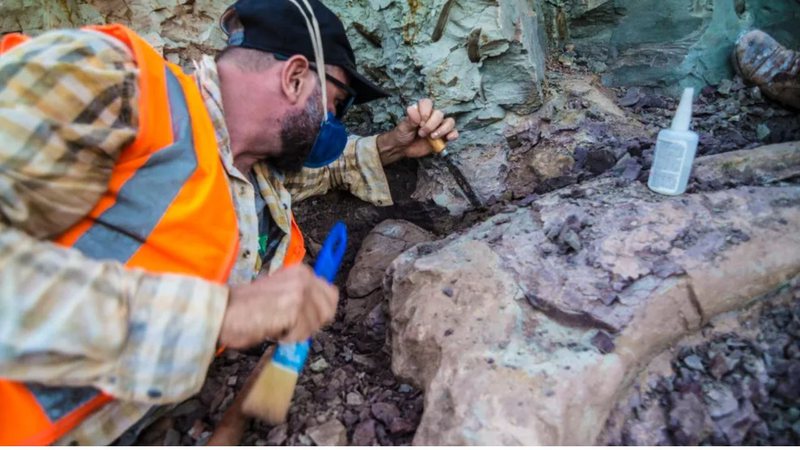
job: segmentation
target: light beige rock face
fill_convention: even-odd
[[[307,434],[316,445],[321,446],[342,446],[347,445],[347,430],[339,421],[334,419],[320,425],[308,429]]]
[[[415,381],[426,390],[425,413],[414,440],[418,445],[539,445],[586,442],[591,439],[593,420],[578,413],[611,403],[624,374],[621,362],[615,355],[601,355],[591,347],[591,331],[566,327],[531,309],[513,274],[503,269],[501,258],[485,243],[465,238],[409,263],[399,262],[393,275],[391,314],[392,318],[393,368],[398,375]],[[424,254],[427,250],[423,245],[415,251]],[[593,377],[594,373],[603,373],[604,377]]]
[[[224,9],[233,2],[229,0],[138,0],[134,1],[118,0],[45,0],[41,1],[11,0],[0,3],[0,31],[4,33],[15,31],[37,34],[50,29],[76,27],[94,24],[121,23],[130,27],[139,33],[169,60],[184,66],[189,66],[191,59],[196,59],[203,54],[212,54],[224,45],[224,35],[218,27],[218,19]]]
[[[719,188],[735,184],[764,184],[784,181],[800,176],[800,142],[791,142],[768,146],[758,151],[743,150],[705,157],[699,160],[693,169],[692,177],[699,185],[711,188]]]
[[[742,186],[723,191],[694,193],[675,198],[658,196],[639,183],[626,185],[615,179],[604,179],[542,197],[528,208],[497,216],[454,238],[413,248],[394,261],[386,280],[392,320],[393,370],[426,389],[425,412],[414,443],[427,445],[448,444],[594,444],[612,407],[650,360],[682,337],[695,332],[716,315],[743,307],[800,272],[800,186],[768,187]],[[768,157],[781,148],[754,149],[751,158]],[[764,177],[769,178],[783,169],[763,165]]]

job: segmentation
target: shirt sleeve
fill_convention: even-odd
[[[377,150],[376,136],[366,137],[351,136],[341,157],[329,165],[318,169],[304,168],[298,173],[286,174],[285,185],[292,195],[293,202],[298,202],[313,196],[322,195],[333,189],[341,189],[348,190],[360,199],[379,206],[389,206],[393,203],[387,179]]]
[[[123,400],[162,404],[186,398],[200,389],[214,351],[228,299],[228,288],[191,277],[150,273],[128,269],[118,262],[91,260],[75,249],[62,247],[50,242],[89,212],[105,190],[118,155],[136,137],[137,113],[136,67],[128,50],[112,39],[95,32],[70,30],[46,33],[5,53],[0,59],[0,211],[0,377],[55,386],[93,386]]]

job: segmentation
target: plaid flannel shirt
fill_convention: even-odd
[[[116,397],[57,443],[108,444],[143,417],[154,405],[175,403],[199,392],[214,354],[228,295],[227,287],[191,277],[129,269],[116,262],[90,260],[76,250],[49,242],[85,216],[104,192],[118,155],[136,137],[138,116],[137,69],[129,50],[113,39],[92,31],[62,30],[45,33],[0,57],[0,219],[0,377],[55,386],[92,386]],[[254,169],[257,187],[233,166],[215,63],[206,56],[197,66],[197,81],[216,130],[221,159],[228,174],[241,234],[240,255],[229,278],[229,285],[252,281],[262,267],[258,257],[258,226],[253,189],[260,189],[275,224],[287,232],[265,271],[278,269],[288,246],[291,201],[343,187],[365,200],[385,206],[392,202],[374,138],[351,138],[344,156],[325,169],[305,170],[284,178],[261,163]],[[147,327],[130,327],[132,317],[148,317]]]

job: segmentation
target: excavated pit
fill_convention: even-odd
[[[765,307],[751,308],[746,314],[755,333],[749,338],[715,332],[712,325],[656,358],[625,398],[620,400],[598,442],[613,444],[790,444],[800,442],[799,396],[789,397],[784,391],[796,388],[789,378],[800,362],[796,341],[797,328],[776,326],[775,314],[787,315],[788,324],[796,325],[799,296],[796,287],[782,292],[779,314]],[[254,420],[241,442],[246,445],[277,444],[302,445],[344,442],[362,445],[410,445],[423,413],[424,392],[392,374],[388,311],[380,289],[349,298],[344,287],[336,322],[315,337],[309,364],[299,381],[287,425],[272,428]],[[343,287],[363,240],[376,225],[388,219],[408,221],[441,238],[465,229],[496,214],[526,206],[546,192],[599,177],[617,177],[628,182],[645,182],[652,155],[655,133],[633,142],[618,143],[603,127],[597,127],[596,144],[581,150],[585,155],[559,183],[540,185],[521,196],[473,210],[454,218],[445,209],[413,200],[419,162],[405,160],[386,169],[396,205],[379,209],[344,193],[333,193],[298,204],[295,213],[308,238],[312,255],[334,221],[342,220],[349,226],[350,238],[345,264],[337,284]],[[694,127],[702,136],[698,155],[712,155],[778,142],[800,140],[800,120],[795,113],[763,99],[757,91],[735,80],[731,86],[705,89],[696,103]],[[203,444],[255,364],[263,348],[228,353],[214,362],[202,393],[184,404],[141,438],[139,443]],[[630,119],[641,123],[652,132],[669,124],[676,101],[644,88],[616,89],[616,102]],[[733,361],[731,370],[719,378],[715,377],[718,356],[761,361],[783,341],[787,342],[779,367],[767,366],[768,377],[760,377],[757,394],[739,394],[737,407],[719,419],[712,399],[754,378],[746,364]],[[690,185],[689,193],[725,188],[725,177],[706,176]],[[706,421],[702,427],[678,416],[685,410]],[[795,185],[798,180],[790,178],[782,183]],[[365,311],[359,302],[371,305]]]

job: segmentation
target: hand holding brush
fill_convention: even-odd
[[[304,341],[295,343],[279,343],[270,362],[259,375],[252,389],[244,401],[242,409],[245,414],[259,418],[269,424],[277,424],[285,422],[286,417],[298,378],[309,352],[311,338]],[[347,237],[346,226],[339,221],[334,226],[325,241],[317,257],[314,269],[316,275],[332,283],[340,266],[346,247]]]

